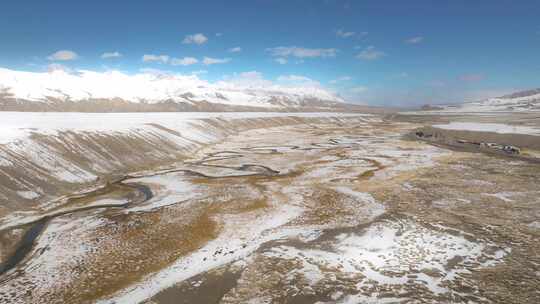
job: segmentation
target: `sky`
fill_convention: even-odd
[[[243,77],[248,81],[288,82],[320,86],[337,93],[349,102],[376,105],[407,106],[468,101],[497,96],[515,91],[540,87],[540,1],[470,0],[437,1],[431,0],[392,1],[388,0],[335,0],[167,1],[77,1],[67,0],[35,1],[19,0],[2,2],[0,14],[0,67],[29,71],[47,71],[52,69],[108,71],[117,70],[130,74],[159,71],[197,76],[211,82]]]

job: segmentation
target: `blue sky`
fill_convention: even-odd
[[[432,0],[390,1],[289,0],[215,1],[18,1],[3,2],[0,14],[0,67],[41,72],[59,64],[72,69],[108,70],[116,69],[129,73],[137,73],[145,69],[158,69],[184,74],[197,73],[201,78],[216,81],[253,71],[272,81],[294,75],[335,91],[352,102],[403,106],[430,103],[456,102],[503,94],[515,90],[540,87],[540,1],[471,0],[437,1]]]

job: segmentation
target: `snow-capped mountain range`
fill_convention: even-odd
[[[444,111],[475,112],[517,112],[536,111],[540,111],[540,89],[535,89],[533,90],[523,91],[499,97],[486,99],[482,101],[466,103],[458,105],[446,106],[442,107]]]
[[[252,108],[260,108],[270,110],[279,110],[287,108],[332,108],[345,102],[338,95],[312,83],[280,84],[264,80],[252,82],[241,79],[211,83],[201,79],[194,75],[178,75],[148,72],[130,75],[118,71],[100,72],[81,70],[74,72],[55,70],[48,72],[26,72],[0,68],[0,110],[27,110],[31,108],[36,110],[85,111],[131,110],[138,111],[150,110],[155,111],[164,110],[169,111],[180,110],[244,110]]]

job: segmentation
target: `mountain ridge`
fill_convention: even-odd
[[[294,85],[283,85],[267,82],[250,84],[242,81],[220,81],[216,83],[210,83],[195,76],[144,73],[129,75],[116,71],[102,73],[82,70],[72,73],[60,70],[48,72],[25,72],[0,68],[0,111],[47,111],[70,112],[148,112],[203,111],[260,111],[293,112],[304,111],[308,112],[323,111],[378,111],[377,108],[359,105],[348,104],[338,95],[319,86],[302,84]]]
[[[517,112],[540,111],[540,88],[538,89],[534,89],[516,92],[498,97],[488,98],[479,101],[460,103],[462,104],[442,105],[426,105],[422,107],[422,110],[427,112],[432,111],[439,112],[437,111],[448,112]]]

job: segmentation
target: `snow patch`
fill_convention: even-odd
[[[35,199],[39,197],[41,195],[33,191],[17,191],[17,193],[19,196],[29,200]]]
[[[439,229],[429,229],[410,220],[400,220],[398,221],[383,221],[373,224],[362,233],[344,233],[335,237],[334,241],[329,241],[328,245],[333,249],[299,249],[295,247],[283,245],[270,249],[263,254],[269,257],[288,259],[299,259],[305,264],[312,264],[308,269],[311,277],[315,268],[321,266],[327,271],[334,269],[351,275],[358,279],[358,286],[375,284],[400,288],[404,286],[411,280],[426,287],[429,291],[435,294],[449,293],[448,284],[475,267],[488,267],[498,264],[510,251],[506,249],[498,249],[489,243],[483,242],[473,242],[460,235],[451,234]],[[314,277],[324,276],[323,272]],[[435,275],[428,275],[428,273],[438,273]]]
[[[504,124],[490,123],[481,123],[459,122],[452,122],[448,124],[433,125],[433,127],[442,129],[453,130],[464,130],[469,131],[488,132],[492,132],[502,134],[517,134],[536,135],[540,135],[540,129],[532,127],[524,126],[520,126]]]

